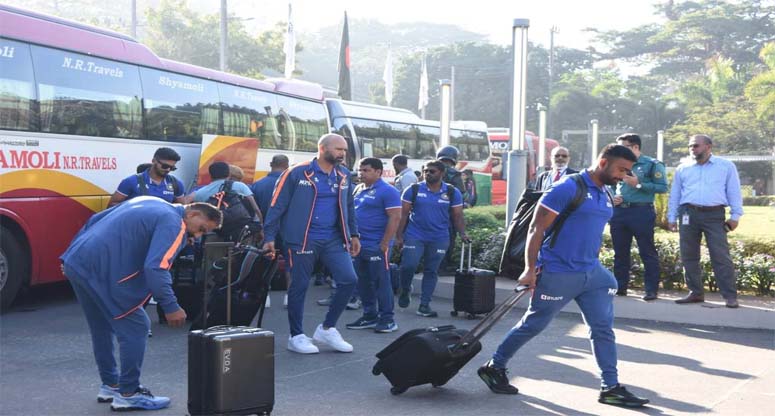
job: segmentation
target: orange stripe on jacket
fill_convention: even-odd
[[[164,269],[169,270],[171,266],[173,257],[182,243],[186,230],[185,222],[181,219],[181,227],[179,233],[173,243],[167,251],[161,261],[160,267]]]
[[[119,280],[117,283],[122,283],[138,275],[139,273],[139,271],[137,271]]]
[[[310,164],[310,160],[305,162],[301,162],[291,167],[284,172],[279,179],[275,189],[273,193],[273,196],[271,201],[270,206],[271,207],[275,205],[281,190],[284,185],[287,178],[290,175],[291,171],[298,167],[302,166],[306,166]]]
[[[148,301],[152,296],[153,295],[149,293],[143,301],[136,306],[132,308],[126,312],[125,313],[113,318],[115,320],[121,319],[127,316],[146,304]]]

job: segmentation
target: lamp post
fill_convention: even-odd
[[[451,81],[447,79],[439,80],[440,86],[440,148],[449,145],[450,141],[450,129],[451,107],[451,90],[452,86]]]
[[[657,159],[661,161],[664,161],[663,157],[665,156],[663,155],[664,149],[664,131],[662,130],[658,130],[657,133]]]
[[[598,120],[593,118],[590,122],[592,131],[592,140],[591,159],[590,164],[594,162],[596,158],[598,151],[598,136],[599,132],[598,127]]]
[[[536,106],[539,112],[539,143],[538,156],[536,165],[536,169],[540,167],[545,168],[546,166],[545,157],[546,159],[546,137],[547,131],[546,107],[540,103]]]
[[[227,71],[227,51],[228,43],[227,39],[228,35],[227,32],[228,28],[227,23],[228,18],[227,13],[227,0],[221,0],[220,13],[220,50],[219,65],[220,71]]]
[[[512,76],[512,88],[510,126],[510,136],[511,150],[507,156],[508,173],[507,178],[507,204],[506,223],[507,227],[515,210],[519,198],[526,186],[527,178],[527,153],[524,149],[525,130],[526,76],[529,19],[514,19],[512,27],[512,55],[513,59]]]

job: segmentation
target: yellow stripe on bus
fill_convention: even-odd
[[[228,147],[243,142],[257,140],[253,138],[236,137],[232,136],[223,136],[219,135],[203,150],[200,158],[199,167],[200,169],[208,166],[212,163],[212,159]]]

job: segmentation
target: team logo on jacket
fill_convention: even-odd
[[[168,182],[167,181],[166,186],[167,191],[173,191],[174,193],[174,188],[172,182]]]
[[[311,182],[303,179],[300,179],[298,183],[299,186],[306,186],[310,187],[312,186]],[[317,179],[318,178],[314,179],[317,180]]]
[[[376,194],[376,190],[375,189],[371,189],[373,190],[368,191],[368,195],[373,196]]]
[[[449,200],[449,197],[447,193],[444,193],[439,197],[443,200]]]

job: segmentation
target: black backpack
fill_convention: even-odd
[[[413,183],[411,186],[411,195],[412,209],[414,209],[415,204],[419,188],[419,183]],[[450,203],[450,211],[451,209],[452,203],[454,195],[455,187],[450,184],[447,184],[447,189],[446,194]]]
[[[525,265],[524,257],[527,241],[526,241],[528,229],[538,202],[541,197],[546,191],[538,191],[530,189],[526,189],[521,196],[509,226],[500,264],[500,274],[517,278],[524,271]],[[576,192],[572,201],[557,217],[547,232],[544,242],[548,240],[550,248],[554,246],[564,223],[571,214],[584,202],[588,189],[586,183],[580,174],[573,174],[568,176],[577,184]],[[609,199],[612,198],[607,188],[604,187]]]
[[[245,200],[243,195],[232,190],[233,181],[227,179],[221,186],[218,192],[214,194],[206,201],[221,210],[223,215],[223,223],[217,234],[228,241],[236,241],[245,226],[251,223],[255,215],[248,201]]]

